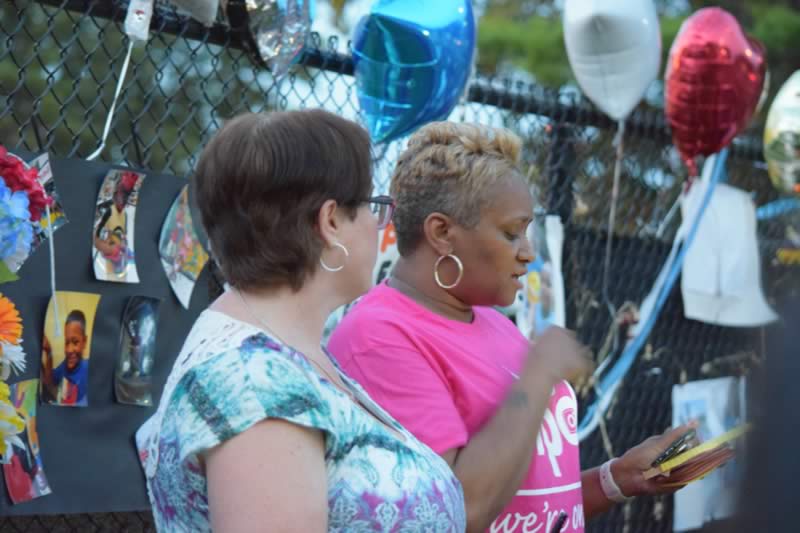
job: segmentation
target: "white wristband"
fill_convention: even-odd
[[[601,487],[606,497],[611,501],[617,503],[622,503],[630,500],[631,498],[624,495],[614,479],[611,470],[611,465],[617,459],[611,459],[602,465],[599,470]]]

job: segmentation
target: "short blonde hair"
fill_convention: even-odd
[[[411,136],[407,148],[400,156],[391,181],[391,193],[396,202],[394,221],[400,255],[407,255],[415,250],[422,238],[424,221],[431,214],[437,212],[450,216],[459,224],[468,228],[475,227],[492,188],[498,181],[511,176],[523,178],[519,165],[521,140],[508,130],[473,124],[445,122],[434,122],[423,127]]]

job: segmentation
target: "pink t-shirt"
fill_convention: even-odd
[[[383,282],[365,296],[344,318],[330,339],[329,349],[346,372],[363,386],[373,398],[422,441],[438,453],[464,446],[502,404],[528,353],[529,343],[510,320],[492,308],[475,308],[475,320],[469,324],[447,319],[428,310]],[[563,532],[584,532],[584,524],[577,431],[577,404],[574,391],[565,381],[555,387],[540,432],[529,471],[512,501],[491,526],[490,532],[550,533],[561,510],[568,514]]]

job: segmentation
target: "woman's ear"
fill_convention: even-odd
[[[341,228],[341,222],[339,218],[342,211],[335,200],[330,199],[324,202],[317,215],[317,227],[320,235],[326,247],[330,247],[339,242],[339,235]]]
[[[444,214],[435,212],[427,216],[423,225],[424,237],[430,246],[440,255],[447,255],[453,252],[453,236],[454,222],[450,217]]]

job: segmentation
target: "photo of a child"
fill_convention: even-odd
[[[56,295],[60,317],[66,317],[62,324],[56,324],[56,313],[52,298],[48,308],[42,345],[41,396],[44,403],[68,406],[88,406],[88,385],[91,332],[97,305],[100,297],[94,294],[58,291]]]

